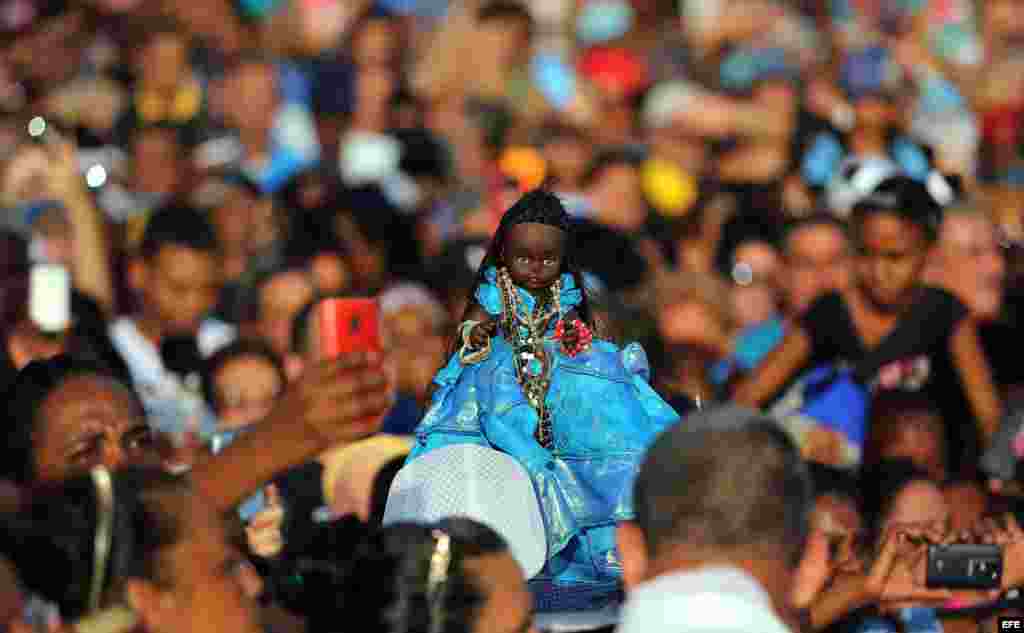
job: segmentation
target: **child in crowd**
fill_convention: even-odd
[[[975,323],[967,317],[967,308],[946,291],[922,285],[921,273],[941,219],[941,209],[923,185],[903,176],[883,182],[874,193],[855,207],[851,219],[852,238],[857,252],[856,282],[844,291],[828,293],[816,300],[797,322],[787,326],[784,340],[754,371],[735,385],[734,399],[753,406],[766,406],[801,370],[828,365],[851,366],[854,381],[874,392],[900,388],[918,391],[928,388],[937,355],[949,353],[985,438],[992,436],[1002,411],[988,363],[981,348]],[[862,439],[864,429],[850,429],[843,434],[820,425],[803,438],[805,453],[824,463],[847,466],[860,461],[858,434]]]
[[[526,194],[505,214],[479,270],[473,298],[466,311],[450,360],[434,379],[436,389],[429,410],[420,425],[410,461],[445,445],[472,443],[502,451],[516,458],[531,476],[546,524],[548,561],[537,580],[541,591],[584,586],[600,592],[616,593],[621,569],[615,549],[615,523],[631,518],[630,485],[639,459],[658,433],[678,420],[677,414],[649,387],[647,358],[637,343],[621,349],[601,338],[603,331],[591,313],[588,285],[574,263],[571,221],[558,197],[538,189]]]
[[[267,417],[282,394],[287,384],[283,363],[270,347],[261,341],[241,339],[221,349],[205,362],[202,378],[202,390],[207,403],[217,416],[217,427],[210,439],[210,450],[217,454],[248,428]],[[259,556],[269,558],[279,553],[283,545],[284,500],[277,485],[271,484],[244,502],[239,509],[240,516],[246,523],[246,533],[250,549]]]
[[[886,50],[877,48],[871,48],[851,56],[843,66],[840,84],[849,103],[847,116],[850,121],[836,121],[849,129],[844,131],[824,131],[814,137],[802,162],[801,168],[804,181],[810,187],[823,188],[840,174],[844,160],[848,157],[890,159],[904,172],[916,180],[924,182],[931,171],[931,162],[929,154],[906,136],[899,134],[900,108],[903,89],[900,76]]]

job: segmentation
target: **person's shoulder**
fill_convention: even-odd
[[[825,317],[830,317],[835,315],[846,309],[848,302],[844,295],[839,291],[830,291],[821,295],[808,306],[803,313],[801,321],[805,324],[809,321],[819,321]]]
[[[843,292],[838,290],[831,290],[820,295],[816,300],[811,303],[811,307],[823,305],[830,306],[839,306],[846,305],[847,299]]]
[[[954,294],[948,290],[940,287],[927,285],[921,288],[920,299],[920,303],[925,303],[931,305],[940,305],[952,307],[961,307],[966,308],[965,304]]]
[[[958,322],[968,314],[968,308],[956,295],[945,289],[933,286],[924,286],[921,290],[919,299],[916,303],[917,308],[926,311],[934,317],[947,317],[954,322]]]

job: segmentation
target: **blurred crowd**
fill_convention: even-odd
[[[1024,278],[1024,1],[1003,0],[0,0],[0,385],[6,394],[0,504],[6,517],[0,615],[15,630],[55,631],[88,614],[104,613],[101,631],[335,631],[362,619],[381,632],[532,631],[530,593],[505,536],[462,518],[436,526],[381,526],[391,482],[408,455],[502,214],[525,192],[541,187],[558,195],[573,219],[579,265],[594,282],[594,309],[609,339],[642,342],[651,362],[651,386],[684,417],[730,399],[784,416],[817,493],[798,508],[753,431],[711,430],[686,445],[761,455],[762,487],[727,484],[713,477],[750,479],[735,461],[653,451],[641,472],[694,478],[694,504],[671,505],[672,491],[653,492],[648,511],[718,516],[676,536],[719,546],[795,536],[772,523],[780,514],[808,511],[806,531],[785,569],[799,581],[817,553],[829,560],[827,579],[779,625],[790,630],[937,630],[991,626],[999,596],[926,591],[917,578],[921,542],[1024,542],[1016,522],[990,519],[1014,510],[1023,376],[1015,352]],[[321,361],[315,304],[334,296],[374,296],[380,303],[387,353]],[[871,374],[856,432],[801,427],[793,413],[809,401],[804,371],[844,360]],[[624,630],[653,630],[660,603],[658,588],[635,588],[672,567],[657,518],[642,517],[620,537],[627,594],[644,597],[624,618]],[[680,584],[683,594],[706,582],[728,595],[729,577]]]

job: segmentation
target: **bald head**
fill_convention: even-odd
[[[643,534],[650,554],[655,556],[677,544],[723,550],[763,547],[778,552],[795,564],[802,552],[813,502],[810,477],[796,447],[777,424],[754,411],[739,407],[728,406],[696,413],[660,436],[648,452],[635,483],[636,522]]]

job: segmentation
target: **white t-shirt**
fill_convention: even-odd
[[[755,579],[739,569],[731,567],[707,567],[701,569],[662,576],[641,585],[628,596],[617,633],[648,633],[654,631],[670,631],[678,633],[792,633],[774,611],[768,595]]]
[[[198,427],[193,430],[200,432],[212,431],[213,418],[198,393],[189,390],[176,375],[165,368],[158,348],[140,332],[134,319],[121,317],[110,326],[109,332],[113,345],[128,367],[136,390],[142,400],[151,426],[158,431],[173,433],[185,430],[190,422]],[[215,319],[205,319],[199,329],[197,339],[199,350],[203,357],[208,357],[237,338],[236,328]]]

